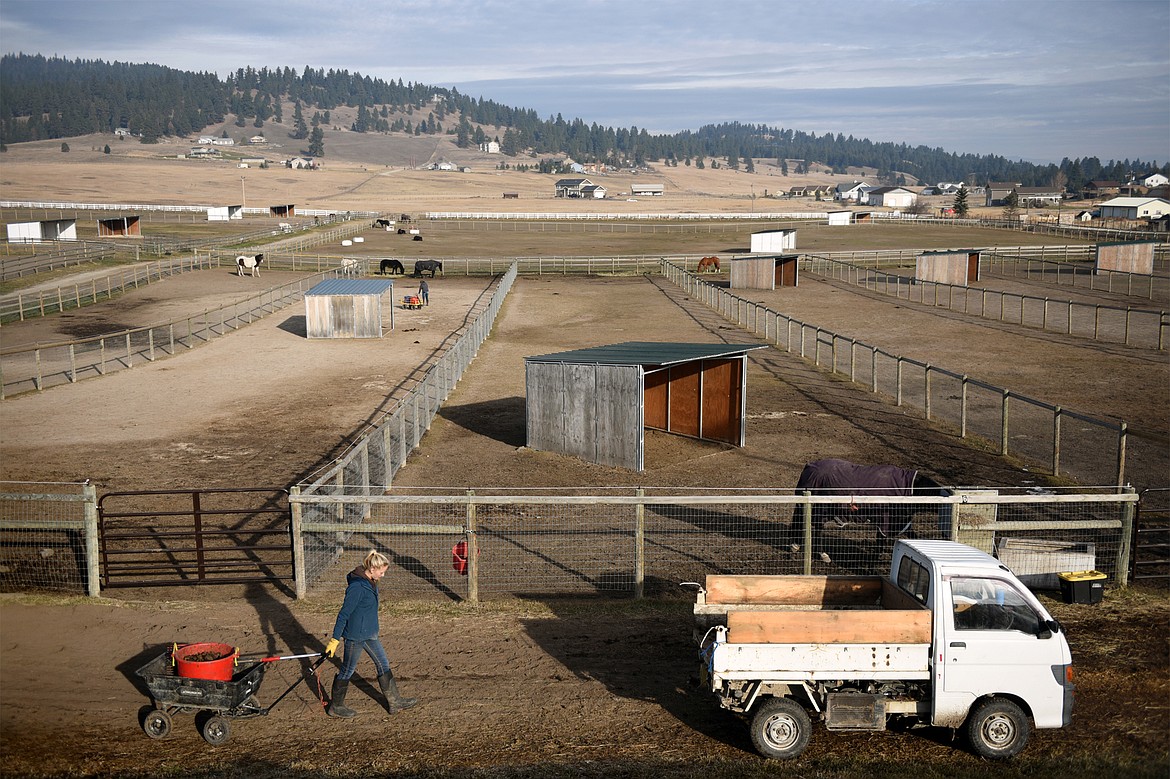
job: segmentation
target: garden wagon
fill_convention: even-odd
[[[273,661],[321,656],[308,670],[315,672],[326,658],[318,653],[254,659],[240,659],[236,650],[227,645],[206,643],[173,646],[138,670],[136,674],[145,681],[155,706],[144,718],[142,726],[147,736],[153,739],[165,738],[171,732],[173,715],[195,713],[201,735],[211,745],[221,745],[230,738],[231,730],[230,720],[266,715],[302,681],[298,678],[268,707],[261,706],[256,695],[262,682],[267,664]],[[191,658],[193,650],[210,648],[222,648],[221,657],[213,661],[184,661],[184,655]]]

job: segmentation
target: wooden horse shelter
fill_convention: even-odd
[[[750,256],[731,259],[730,289],[774,289],[778,287],[794,287],[798,285],[798,254],[792,254],[767,256]]]
[[[277,205],[271,205],[269,208],[269,215],[273,217],[280,217],[285,218],[295,216],[296,209],[295,204],[281,204]]]
[[[306,309],[306,334],[308,338],[382,338],[385,312],[389,311],[389,329],[393,330],[393,281],[388,279],[327,279],[315,285],[306,292],[304,298]]]
[[[98,237],[141,237],[140,217],[136,215],[102,219],[98,219]]]
[[[746,411],[746,352],[765,346],[655,342],[628,342],[532,357],[525,359],[527,445],[534,449],[570,455],[590,462],[644,471],[646,427],[684,436],[744,446]]]
[[[1156,242],[1098,243],[1096,250],[1095,273],[1107,271],[1147,275],[1153,275],[1154,253]]]
[[[953,251],[924,252],[916,257],[915,276],[916,281],[939,283],[964,286],[979,280],[979,268],[980,252],[975,250],[951,250]]]

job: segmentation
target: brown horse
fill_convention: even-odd
[[[697,272],[718,272],[720,269],[720,262],[718,256],[709,256],[701,259],[698,264]]]

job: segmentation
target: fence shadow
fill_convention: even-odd
[[[555,616],[551,618],[531,618],[522,620],[523,627],[532,641],[581,681],[596,681],[614,696],[657,705],[688,729],[749,754],[753,751],[747,729],[733,716],[721,710],[714,697],[698,688],[699,654],[692,637],[691,601],[663,603],[630,602],[603,609],[582,609],[579,601],[551,598],[538,598]]]

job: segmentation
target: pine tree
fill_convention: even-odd
[[[1019,197],[1014,188],[1003,200],[1003,210],[1002,215],[1004,220],[1013,223],[1017,222],[1019,207]]]
[[[953,210],[957,218],[966,218],[969,213],[968,192],[966,186],[961,186],[955,196],[953,204]]]
[[[303,114],[301,102],[297,100],[294,106],[294,130],[290,137],[296,139],[303,139],[308,137],[308,129]]]
[[[325,156],[324,143],[324,131],[319,127],[315,127],[310,134],[308,150],[308,154],[313,157],[321,157]]]

